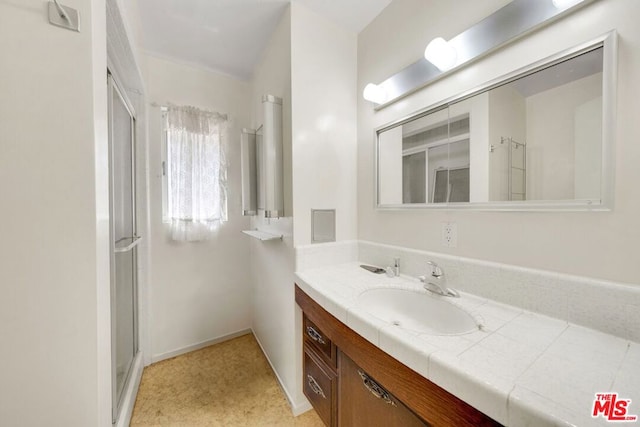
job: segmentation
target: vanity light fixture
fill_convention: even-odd
[[[432,40],[426,48],[424,56],[378,84],[371,83],[365,90],[364,96],[375,103],[374,109],[378,110],[410,94],[443,77],[457,69],[479,59],[512,42],[597,0],[511,0],[503,7],[487,17],[446,41],[440,37]],[[377,87],[382,87],[384,95],[380,95]]]
[[[363,99],[373,102],[377,104],[382,104],[386,102],[388,98],[388,96],[384,88],[378,85],[372,83],[368,83],[364,89],[363,94]]]
[[[552,0],[553,5],[558,9],[562,10],[573,6],[583,1],[584,0]]]
[[[443,72],[453,68],[457,62],[457,53],[455,48],[448,42],[441,37],[437,37],[430,42],[427,46],[424,53],[425,58]]]

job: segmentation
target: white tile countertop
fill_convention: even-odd
[[[378,347],[423,376],[501,423],[510,426],[588,426],[611,425],[603,416],[591,417],[596,393],[617,393],[618,399],[630,399],[627,415],[640,415],[640,344],[560,320],[461,292],[459,298],[445,298],[449,302],[464,308],[483,326],[480,330],[461,335],[420,334],[383,321],[357,307],[356,298],[364,291],[375,288],[403,288],[427,293],[417,279],[408,276],[390,277],[369,272],[359,267],[360,263],[347,263],[296,272],[298,286],[336,318]],[[640,421],[621,424],[640,426]]]

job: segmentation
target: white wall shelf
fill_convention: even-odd
[[[246,234],[255,238],[262,241],[277,240],[281,240],[283,239],[283,235],[279,234],[274,234],[262,231],[256,230],[243,230],[242,233]]]

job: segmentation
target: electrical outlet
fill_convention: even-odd
[[[442,222],[442,245],[446,247],[453,247],[453,248],[457,247],[457,226],[455,222]]]

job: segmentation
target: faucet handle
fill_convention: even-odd
[[[394,259],[393,270],[394,276],[397,277],[400,275],[400,259],[399,257],[395,257]]]
[[[431,275],[434,277],[440,277],[444,275],[444,273],[440,266],[435,262],[431,261],[427,261],[427,266],[428,264],[431,268]]]

